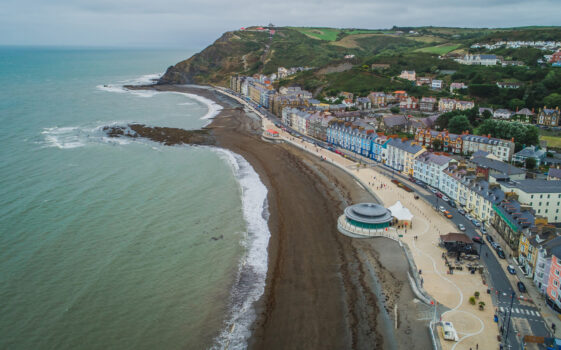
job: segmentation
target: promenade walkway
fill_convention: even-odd
[[[392,205],[398,200],[414,214],[411,227],[404,229],[399,229],[397,233],[404,236],[400,239],[409,246],[416,264],[421,273],[424,289],[440,304],[450,310],[441,314],[441,320],[452,322],[458,333],[460,340],[456,342],[441,339],[442,349],[499,349],[497,324],[493,320],[494,310],[491,298],[486,292],[487,287],[483,282],[483,275],[470,273],[467,269],[449,274],[442,257],[443,249],[438,246],[439,236],[451,232],[459,232],[452,222],[436,212],[433,207],[423,200],[415,200],[413,193],[406,192],[393,183],[389,177],[378,171],[377,166],[365,168],[346,158],[295,137],[275,127],[274,123],[240,99],[228,94],[247,106],[263,119],[263,129],[276,129],[284,140],[330,162],[351,174],[367,189],[371,192],[387,207]],[[477,306],[469,304],[469,299],[476,291],[480,292],[479,300],[485,303],[485,309],[481,312]]]

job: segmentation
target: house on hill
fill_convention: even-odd
[[[455,82],[450,84],[450,92],[452,93],[456,90],[458,90],[463,89],[469,87],[462,82]]]
[[[408,125],[408,120],[407,116],[403,115],[388,115],[382,117],[382,121],[379,127],[387,134],[391,134],[404,131]]]
[[[537,124],[539,125],[552,126],[557,126],[559,125],[559,121],[560,115],[559,107],[556,107],[556,109],[547,109],[547,107],[543,107],[545,108],[539,110],[537,117]]]
[[[414,70],[412,71],[403,70],[399,76],[399,78],[411,81],[416,81],[416,73]]]
[[[510,119],[513,114],[512,112],[506,109],[496,109],[493,114],[493,118],[498,119]]]
[[[534,119],[535,113],[527,108],[524,108],[520,110],[515,112],[514,115],[519,122],[526,124],[532,124]]]
[[[479,54],[475,55],[468,54],[463,57],[455,60],[459,63],[467,65],[474,65],[493,66],[497,64],[498,60],[497,56],[495,55],[484,54],[480,55]]]
[[[422,97],[419,104],[419,107],[422,112],[430,112],[434,111],[435,106],[436,102],[437,101],[435,97]]]

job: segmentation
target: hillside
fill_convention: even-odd
[[[251,27],[244,30],[231,31],[224,34],[210,46],[188,59],[168,68],[159,83],[184,83],[228,85],[229,77],[234,74],[251,75],[258,73],[269,74],[276,72],[278,67],[315,67],[312,71],[301,72],[277,83],[283,85],[297,84],[319,95],[332,95],[343,90],[364,96],[371,90],[391,91],[398,89],[407,90],[410,95],[419,96],[427,95],[450,96],[448,91],[435,92],[426,87],[418,87],[410,82],[394,78],[403,70],[415,70],[419,76],[429,76],[442,80],[447,84],[458,80],[474,86],[466,91],[460,91],[461,97],[471,99],[485,105],[509,106],[514,109],[518,106],[539,107],[547,96],[561,93],[561,69],[538,65],[537,61],[546,51],[531,48],[486,50],[469,48],[474,43],[493,43],[503,40],[548,40],[561,38],[561,27],[531,27],[490,29],[486,28],[450,28],[438,27],[394,28],[385,30],[287,27],[264,28]],[[497,54],[508,60],[520,60],[526,67],[486,67],[461,65],[450,59],[439,59],[440,55],[452,54],[460,55],[468,52]],[[494,85],[496,81],[509,81],[522,83],[523,88],[514,90],[502,89],[498,91]],[[381,71],[369,68],[376,63],[390,64],[389,68]],[[345,59],[345,55],[355,55],[350,59]]]

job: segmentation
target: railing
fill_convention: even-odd
[[[399,238],[395,228],[390,227],[381,229],[367,229],[358,227],[351,224],[347,222],[345,215],[341,215],[338,220],[338,228],[340,232],[346,235],[353,237],[384,237],[399,241]]]

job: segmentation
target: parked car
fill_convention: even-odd
[[[447,196],[443,195],[442,196],[441,198],[443,198],[441,199],[447,202],[449,201],[449,198]]]
[[[491,246],[496,250],[502,250],[502,249],[498,243],[493,241],[492,243],[491,241]]]
[[[443,196],[443,194],[439,192],[438,191],[435,195],[440,198],[444,197]]]
[[[508,265],[507,268],[507,270],[510,274],[515,275],[516,273],[515,269],[512,265]]]
[[[458,224],[458,229],[461,231],[465,231],[466,229],[464,225],[462,224]]]
[[[486,235],[486,237],[487,241],[491,243],[494,242],[493,236],[492,238],[490,235]]]
[[[446,211],[446,210],[443,206],[439,206],[439,211],[442,212]]]
[[[449,205],[453,208],[456,208],[457,207],[454,201],[449,201]]]
[[[472,240],[472,241],[477,243],[480,244],[484,244],[484,243],[483,239],[479,236],[477,236],[477,235],[473,237]]]
[[[477,227],[480,227],[481,225],[479,221],[474,219],[473,221],[472,219],[473,224]]]
[[[435,189],[431,187],[429,187],[429,190],[434,193],[436,194],[438,191]]]
[[[469,214],[466,213],[465,216],[469,221],[472,221],[473,219],[473,217]]]
[[[497,256],[498,254],[499,258],[504,259],[506,258],[503,250],[499,248],[497,251]]]
[[[462,215],[465,215],[467,213],[462,209],[461,208],[457,211]]]
[[[453,217],[449,211],[445,210],[443,213],[444,216],[450,219]]]
[[[528,292],[527,291],[527,290],[523,282],[519,281],[517,284],[518,290],[522,293]]]
[[[481,225],[481,229],[480,229],[482,233],[483,234],[487,234],[487,230],[485,229],[483,225]]]

